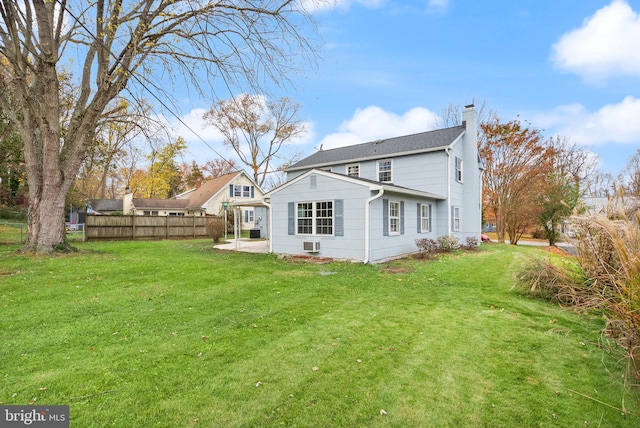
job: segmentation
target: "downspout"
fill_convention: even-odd
[[[452,232],[452,214],[451,209],[452,211],[451,202],[451,176],[450,172],[451,168],[451,161],[450,163],[451,155],[449,151],[450,149],[448,146],[445,150],[447,157],[447,210],[448,214],[447,219],[447,235],[451,236]]]
[[[384,192],[384,188],[381,187],[377,194],[367,199],[365,206],[365,219],[364,223],[365,227],[365,243],[364,247],[365,255],[363,262],[365,264],[369,263],[370,243],[370,217],[371,203],[375,200],[383,196]]]

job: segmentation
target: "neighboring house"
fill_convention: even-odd
[[[255,227],[256,219],[253,205],[256,199],[263,198],[263,192],[251,178],[243,171],[238,171],[209,180],[202,184],[198,183],[195,188],[178,195],[171,199],[155,199],[133,198],[132,194],[125,195],[123,211],[127,214],[169,216],[191,216],[224,215],[225,203],[230,210],[234,206],[238,208],[241,216],[243,229],[251,229]]]
[[[90,199],[87,204],[87,214],[100,215],[104,215],[121,214],[123,211],[123,200],[119,199]]]
[[[365,262],[380,262],[417,251],[416,239],[425,238],[436,239],[443,235],[454,235],[464,245],[468,236],[480,243],[481,231],[481,179],[483,168],[477,145],[476,113],[472,105],[466,107],[463,113],[463,124],[459,126],[329,150],[321,150],[286,169],[287,182],[264,196],[271,210],[270,250],[275,253],[298,255],[309,254],[331,258],[357,260]]]
[[[625,196],[624,198],[614,197],[583,197],[582,202],[587,215],[604,215],[610,218],[619,217],[624,213],[627,217],[631,217],[633,213],[639,209],[640,205],[640,201],[638,198],[631,196]]]

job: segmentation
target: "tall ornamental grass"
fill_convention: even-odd
[[[604,331],[609,337],[613,337],[625,348],[627,356],[627,375],[633,375],[636,380],[640,380],[640,210],[632,208],[625,202],[621,194],[600,213],[572,217],[571,227],[576,237],[571,241],[577,248],[577,266],[569,262],[562,264],[537,259],[521,273],[520,279],[530,293],[582,311],[602,310],[607,322]]]
[[[631,217],[624,214],[613,220],[601,215],[577,219],[575,223],[579,234],[576,242],[579,264],[584,271],[593,297],[599,300],[606,312],[607,320],[606,332],[620,341],[627,351],[629,366],[636,378],[640,380],[640,212],[636,211]]]

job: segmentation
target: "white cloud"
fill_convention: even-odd
[[[430,130],[434,128],[437,117],[434,113],[423,107],[415,107],[401,115],[385,111],[377,106],[370,106],[363,109],[357,109],[352,118],[342,123],[338,133],[331,134],[325,137],[320,143],[326,149],[346,146],[373,141],[377,139],[406,135]]]
[[[569,137],[579,144],[592,146],[609,143],[630,144],[640,145],[640,100],[631,96],[627,96],[620,103],[607,105],[594,112],[588,112],[584,106],[578,103],[558,107],[550,113],[542,115],[534,119],[536,126],[552,130],[557,134]]]
[[[187,143],[187,149],[188,153],[185,159],[189,162],[194,159],[200,166],[209,160],[223,157],[227,159],[232,159],[241,164],[237,155],[230,147],[223,145],[224,137],[214,126],[207,124],[203,117],[207,110],[203,108],[195,108],[180,117],[179,120],[175,118],[160,118],[161,121],[168,125],[173,138],[183,137]],[[282,150],[282,155],[285,159],[290,153],[296,152],[297,146],[307,145],[316,138],[313,121],[303,121],[306,132],[289,142],[288,147]],[[277,165],[278,161],[274,163]]]
[[[187,143],[187,154],[184,159],[188,162],[194,160],[199,164],[203,164],[207,161],[224,156],[229,157],[228,152],[222,143],[224,139],[223,135],[214,127],[206,124],[202,117],[208,109],[200,108],[195,108],[178,118],[173,117],[169,118],[163,117],[158,119],[167,125],[170,131],[172,138],[182,137]]]
[[[608,77],[620,75],[631,75],[640,76],[640,51],[638,47],[640,43],[640,15],[632,10],[626,0],[614,0],[611,4],[600,9],[591,17],[584,21],[582,27],[564,34],[557,43],[553,45],[551,59],[559,68],[580,75],[587,81],[598,81]]]
[[[334,9],[338,9],[347,10],[353,4],[358,4],[365,7],[375,8],[384,4],[386,0],[301,0],[300,2],[301,8],[310,13],[312,13]]]
[[[181,116],[179,120],[175,118],[167,121],[175,136],[183,137],[187,141],[194,141],[202,143],[203,140],[210,144],[220,144],[224,139],[223,135],[213,126],[206,124],[203,117],[207,110],[203,108],[195,108],[186,114]]]
[[[447,10],[450,2],[449,0],[429,0],[428,2],[428,6],[429,10],[438,11],[443,11]]]
[[[353,5],[358,5],[367,8],[379,8],[386,5],[390,5],[395,11],[404,10],[414,10],[415,5],[398,2],[391,2],[387,0],[300,0],[301,8],[310,13],[313,13],[337,9],[342,10],[347,10]],[[451,0],[422,0],[426,5],[427,12],[442,12],[447,10]]]

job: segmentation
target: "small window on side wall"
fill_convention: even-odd
[[[461,158],[457,157],[455,159],[455,174],[456,181],[462,183],[463,181],[463,161]]]
[[[420,212],[420,225],[419,232],[424,233],[431,232],[431,214],[432,208],[431,204],[419,204]]]
[[[456,206],[452,206],[452,229],[457,232],[460,231],[460,207]]]

